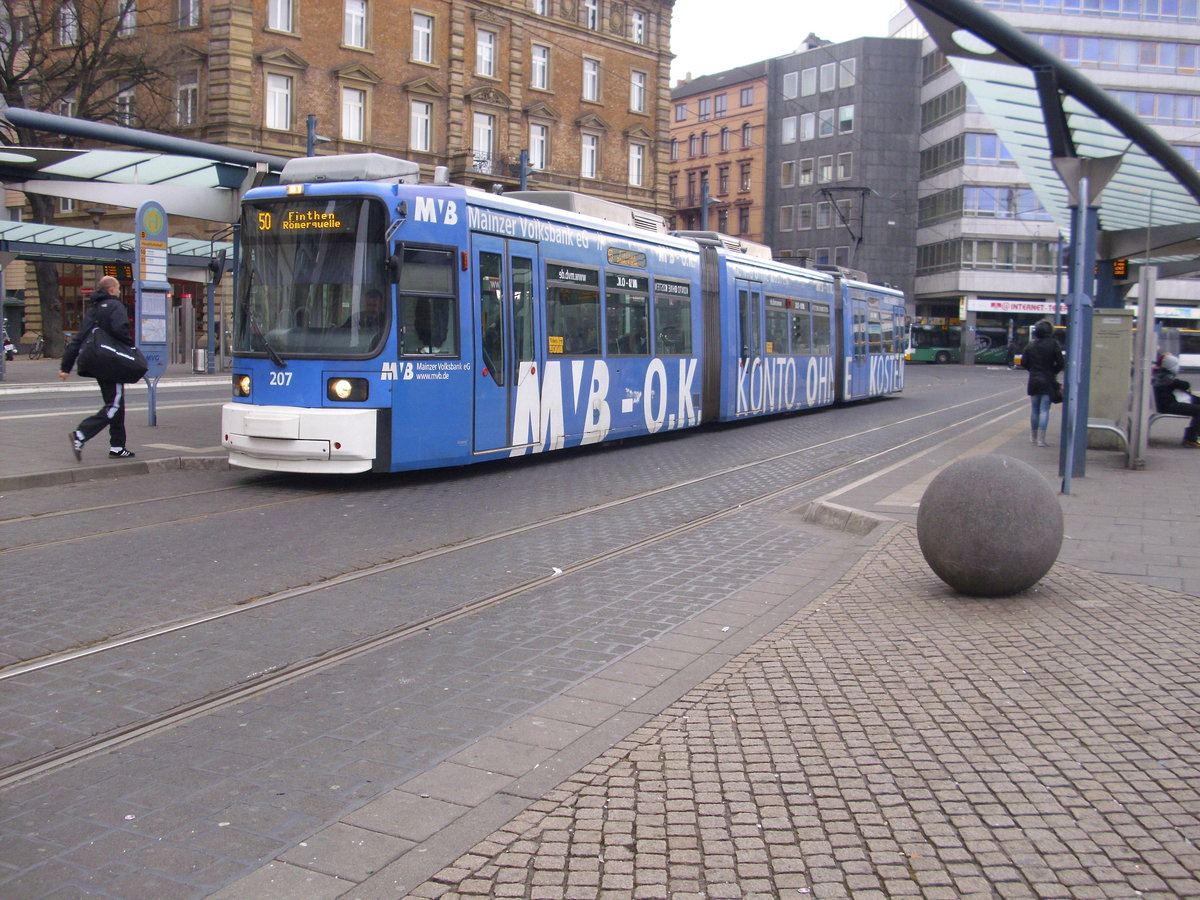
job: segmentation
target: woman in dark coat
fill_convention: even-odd
[[[1025,349],[1022,356],[1022,367],[1028,371],[1027,393],[1031,400],[1031,443],[1040,446],[1048,446],[1046,438],[1052,394],[1056,389],[1057,377],[1064,367],[1064,360],[1061,348],[1053,335],[1053,327],[1050,322],[1044,320],[1035,324],[1033,332],[1034,338]]]

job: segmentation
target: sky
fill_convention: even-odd
[[[810,32],[836,43],[863,36],[887,36],[888,20],[905,6],[903,0],[676,0],[672,20],[672,51],[677,55],[672,65],[672,86],[690,72],[693,77],[721,72],[742,65],[790,53],[797,49]]]

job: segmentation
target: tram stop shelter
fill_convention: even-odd
[[[241,196],[251,187],[276,180],[285,158],[11,107],[0,110],[0,116],[12,125],[138,149],[85,149],[0,146],[0,181],[9,189],[134,210],[153,199],[169,214],[230,225],[238,221]],[[135,236],[130,233],[61,225],[0,220],[0,270],[15,259],[99,265],[122,263],[135,266]],[[208,284],[209,330],[206,360],[208,371],[213,371],[217,321],[212,307],[215,284],[236,254],[236,241],[181,237],[168,239],[167,264],[169,277]]]
[[[1138,322],[1153,323],[1156,278],[1185,275],[1200,270],[1200,174],[1151,127],[1089,78],[972,0],[905,0],[912,12],[948,59],[1060,229],[1070,234],[1071,248],[1068,363],[1060,467],[1068,494],[1072,475],[1082,475],[1089,433],[1122,439],[1130,468],[1142,468],[1147,443],[1150,412],[1149,372],[1154,350],[1154,328],[1125,326],[1131,367],[1112,357],[1110,345],[1096,366],[1091,359],[1093,324],[1108,326],[1125,315],[1124,296],[1135,283],[1139,286]]]

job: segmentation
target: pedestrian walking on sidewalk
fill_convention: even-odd
[[[100,328],[116,341],[131,347],[135,344],[131,335],[127,310],[119,298],[120,284],[114,276],[104,276],[99,281],[86,310],[79,328],[65,350],[60,367],[59,378],[65,381],[74,366],[82,343],[94,328]],[[98,412],[84,419],[70,434],[72,450],[77,461],[81,461],[84,444],[107,426],[110,439],[109,458],[117,459],[135,457],[134,453],[126,447],[124,383],[97,378],[104,404]]]
[[[1058,382],[1058,373],[1064,369],[1064,357],[1060,346],[1053,334],[1053,327],[1049,321],[1043,320],[1034,325],[1033,338],[1022,354],[1022,367],[1028,371],[1027,392],[1031,401],[1031,443],[1043,447],[1048,446],[1046,439],[1052,397],[1057,394],[1061,401],[1061,387]]]
[[[1178,377],[1180,363],[1178,358],[1170,353],[1160,357],[1152,372],[1152,385],[1157,412],[1161,413],[1190,416],[1191,420],[1185,430],[1182,442],[1184,446],[1200,448],[1200,404],[1192,393],[1190,383]]]

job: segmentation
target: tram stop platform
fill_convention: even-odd
[[[1086,474],[1061,496],[1066,536],[1057,564],[1034,588],[1008,599],[962,598],[937,579],[922,559],[914,531],[919,497],[936,472],[961,456],[996,452],[1031,464],[1058,491],[1058,448],[1030,445],[1027,408],[824,496],[807,527],[822,529],[829,539],[540,708],[348,815],[211,896],[218,898],[576,897],[1057,898],[1200,897],[1200,523],[1200,452],[1179,446],[1180,423],[1155,424],[1144,470],[1128,470],[1119,451],[1088,451]],[[19,443],[5,436],[0,479],[55,462],[37,435]],[[180,435],[179,445],[202,447],[207,435]],[[1049,442],[1059,443],[1055,415]]]

